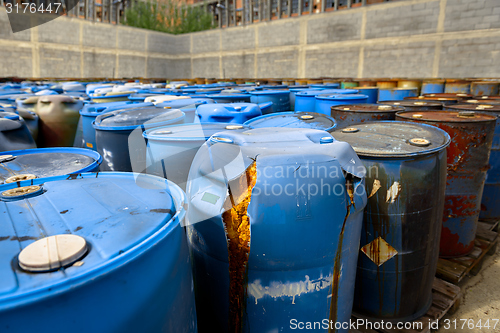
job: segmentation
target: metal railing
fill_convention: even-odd
[[[396,0],[203,0],[192,5],[193,6],[203,6],[207,12],[213,13],[215,22],[218,22],[218,27],[220,28],[245,25],[260,22],[312,14],[345,9]]]
[[[196,7],[200,6],[213,15],[213,21],[220,28],[238,26],[279,19],[345,9],[390,1],[401,1],[399,0],[203,0],[190,5]],[[67,3],[73,3],[77,0],[0,0],[0,5],[16,3],[23,6],[27,4],[35,3],[36,5],[62,3],[63,10],[60,15],[88,20],[95,22],[102,22],[114,24],[119,24],[126,8],[133,0],[80,0],[73,8],[68,8]]]

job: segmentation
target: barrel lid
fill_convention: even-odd
[[[479,95],[481,96],[477,96],[471,97],[474,99],[487,99],[496,100],[500,100],[500,95]]]
[[[460,101],[462,102],[472,104],[484,104],[499,105],[500,103],[500,99],[468,99]]]
[[[220,123],[212,122],[210,123],[200,123],[184,124],[165,126],[148,130],[143,133],[143,136],[149,140],[168,141],[197,141],[202,140],[206,141],[209,137],[218,132],[229,130],[232,131],[236,130],[238,131],[250,129],[252,127],[245,125],[230,123]]]
[[[416,91],[419,89],[415,87],[394,87],[392,88],[379,88],[379,90],[399,91]]]
[[[356,89],[360,92],[362,92],[364,90],[379,90],[380,88],[375,86],[371,86],[369,87],[356,87]]]
[[[216,113],[234,113],[232,112],[253,114],[255,116],[261,116],[261,111],[259,105],[254,103],[248,103],[243,102],[239,103],[232,103],[210,104],[202,104],[197,107],[197,114],[203,114],[212,115]]]
[[[450,137],[446,132],[434,126],[409,122],[391,121],[379,121],[356,124],[344,129],[338,129],[330,133],[335,139],[349,143],[358,155],[370,157],[393,157],[398,158],[432,153],[444,149],[450,142]]]
[[[213,99],[209,98],[190,98],[188,99],[183,99],[167,101],[157,104],[158,107],[168,107],[166,106],[173,108],[183,108],[187,106],[195,106],[195,107],[202,104],[211,104],[215,103]]]
[[[296,93],[297,96],[306,97],[314,97],[318,95],[325,94],[335,94],[335,92],[341,89],[323,89],[325,90],[317,89],[308,89]]]
[[[395,113],[400,111],[404,111],[404,108],[402,107],[388,105],[370,104],[347,104],[349,105],[332,106],[331,109],[332,111],[355,112],[364,112],[385,113],[383,112],[391,113]]]
[[[9,240],[0,242],[0,275],[0,310],[34,299],[52,296],[54,291],[63,292],[89,280],[96,279],[134,259],[166,236],[179,222],[183,215],[184,194],[176,185],[161,178],[143,174],[107,172],[102,173],[85,173],[71,179],[65,176],[34,180],[34,185],[21,182],[21,187],[41,187],[41,191],[30,197],[23,197],[6,201],[2,197],[0,206],[0,234],[2,240]],[[0,194],[19,189],[18,184],[0,185]]]
[[[386,104],[396,106],[400,106],[404,107],[406,106],[417,107],[421,106],[422,107],[441,107],[443,103],[435,102],[429,99],[429,101],[424,99],[424,100],[417,101],[413,100],[406,100],[384,101],[379,103],[382,104]]]
[[[158,126],[182,121],[185,116],[183,112],[177,109],[166,109],[162,107],[155,107],[142,107],[125,109],[107,112],[98,116],[97,117],[94,123],[94,128],[101,130],[131,130],[141,125],[149,126],[153,125]]]
[[[276,127],[299,128],[307,128],[321,130],[330,130],[336,127],[336,121],[331,117],[320,113],[310,112],[283,112],[273,113],[261,116],[249,120],[244,124],[253,128]]]
[[[497,117],[493,115],[480,112],[476,112],[467,110],[461,111],[442,111],[427,111],[423,112],[415,111],[406,111],[398,112],[396,116],[407,119],[415,119],[430,122],[442,122],[463,123],[480,122],[484,122],[495,121]]]
[[[473,96],[471,94],[461,93],[430,93],[428,94],[423,94],[423,96],[428,97],[448,98],[459,98],[463,99],[464,98],[469,98]]]
[[[316,96],[316,99],[325,100],[366,100],[367,96],[366,95],[358,94],[322,94]]]
[[[295,92],[307,89],[311,89],[311,86],[307,85],[291,85],[293,86],[289,86],[289,91]]]
[[[44,178],[54,176],[71,174],[95,170],[102,161],[102,157],[95,151],[82,148],[40,148],[36,149],[31,149],[2,152],[0,154],[0,184],[4,182],[10,177],[18,175],[32,175],[38,178]]]
[[[132,108],[144,107],[148,106],[153,108],[154,104],[150,102],[143,102],[121,101],[117,102],[99,103],[92,102],[85,104],[83,108],[80,110],[80,114],[86,116],[96,117],[101,114],[111,111],[124,110]]]
[[[287,90],[281,90],[275,89],[277,90],[262,90],[250,91],[250,94],[253,95],[289,95],[289,91]]]
[[[43,95],[45,96],[40,96],[38,100],[38,103],[49,103],[53,102],[62,103],[76,103],[76,101],[72,96],[64,95]]]
[[[446,106],[446,110],[464,110],[482,112],[496,112],[500,111],[500,103],[495,105],[491,104],[457,104]]]
[[[211,94],[210,97],[216,100],[219,99],[245,99],[243,98],[249,99],[250,97],[250,95],[249,94],[239,93],[221,93],[217,94]]]

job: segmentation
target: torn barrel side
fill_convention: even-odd
[[[200,148],[191,167],[187,189],[190,202],[187,225],[188,237],[192,254],[199,330],[226,332],[253,332],[290,331],[296,322],[313,321],[326,323],[318,331],[347,332],[335,329],[335,322],[348,322],[351,315],[356,267],[363,210],[366,204],[364,181],[365,169],[348,143],[335,141],[327,132],[309,129],[263,128],[238,132],[230,131],[216,133]]]

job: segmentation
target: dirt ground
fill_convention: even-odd
[[[446,315],[440,322],[440,329],[436,332],[440,333],[479,332],[500,332],[500,246],[498,246],[496,253],[492,256],[487,256],[482,269],[478,275],[470,277],[460,284],[463,293],[462,302],[458,311],[452,315]],[[459,319],[468,319],[468,324],[478,326],[473,328],[462,327],[464,321]],[[484,326],[489,318],[490,329]],[[454,324],[456,318],[456,329]],[[481,324],[477,325],[481,319]],[[497,325],[494,329],[495,322]]]

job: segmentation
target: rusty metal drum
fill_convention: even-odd
[[[499,91],[499,82],[491,81],[476,81],[471,83],[471,94],[479,96],[486,95],[497,95]]]
[[[372,121],[389,120],[395,120],[395,114],[400,111],[404,111],[404,108],[396,106],[371,104],[352,104],[350,105],[346,105],[334,107],[331,108],[331,115],[337,122],[337,128],[343,128],[354,124]]]
[[[471,85],[469,81],[461,80],[446,80],[444,93],[460,93],[469,94],[471,90]]]
[[[83,107],[83,102],[74,98],[69,96],[53,95],[48,95],[39,97],[35,111],[39,117],[40,121],[39,124],[38,147],[72,147],[74,143],[80,116],[79,112]]]
[[[487,172],[482,198],[481,205],[480,219],[495,221],[500,218],[500,118],[497,118],[492,146],[489,161],[490,168]],[[466,111],[485,112],[490,113],[496,116],[500,116],[500,105],[476,105],[460,104],[447,107],[446,110],[459,111]]]
[[[422,101],[406,100],[401,101],[387,101],[381,102],[378,104],[390,105],[402,107],[407,111],[418,111],[439,110],[443,110],[443,104],[438,102],[430,101]]]
[[[396,114],[396,120],[410,121],[414,122],[425,123],[436,126],[446,131],[451,136],[451,142],[447,149],[447,182],[440,247],[440,257],[458,257],[466,255],[473,250],[475,237],[480,210],[483,190],[497,117],[489,114],[466,111],[459,112],[455,111],[430,111],[424,112],[406,111]]]
[[[353,311],[362,317],[379,320],[400,321],[410,321],[420,317],[427,312],[432,302],[432,286],[437,266],[446,181],[446,148],[450,142],[450,136],[444,131],[431,125],[394,121],[381,121],[364,123],[330,132],[337,140],[347,142],[353,147],[367,170],[366,181],[368,201],[365,211],[358,260],[354,304]]]
[[[403,100],[415,101],[419,101],[434,102],[444,104],[442,105],[449,104],[456,104],[461,101],[462,101],[462,98],[456,97],[440,97],[422,96],[419,96],[415,97],[407,97]]]

